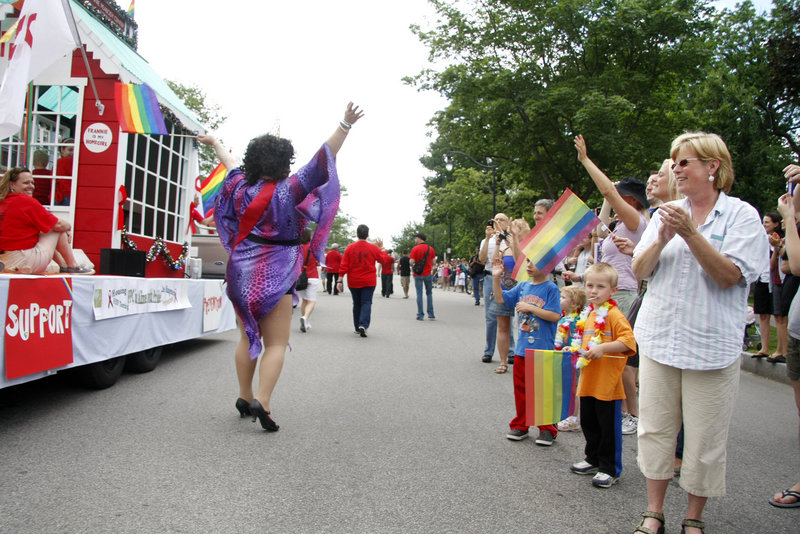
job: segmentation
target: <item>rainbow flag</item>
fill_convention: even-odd
[[[577,386],[578,372],[572,360],[578,357],[577,353],[572,353],[559,351],[526,349],[525,354],[526,417],[528,426],[552,425],[576,413],[575,396]]]
[[[135,0],[131,0],[127,13],[131,18],[134,18],[135,8]]]
[[[570,189],[566,189],[561,197],[547,213],[544,219],[538,223],[522,241],[520,247],[522,254],[517,260],[512,276],[519,281],[528,279],[525,267],[525,258],[530,259],[540,271],[547,275],[565,257],[601,222],[594,212],[587,207]]]
[[[201,182],[200,189],[202,197],[202,203],[204,214],[207,217],[213,213],[214,201],[218,193],[222,186],[223,181],[227,173],[227,169],[221,162],[209,175],[208,177]]]
[[[156,135],[168,135],[162,112],[154,91],[145,84],[128,84],[115,82],[115,102],[120,128],[123,132]]]

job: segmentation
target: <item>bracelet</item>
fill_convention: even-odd
[[[341,120],[339,123],[340,127],[341,127],[345,130],[349,130],[352,126],[353,125],[349,123],[344,120]]]
[[[338,127],[340,130],[347,134],[348,132],[349,134],[349,128],[345,128],[340,124]]]

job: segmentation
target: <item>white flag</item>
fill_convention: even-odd
[[[61,0],[26,0],[20,14],[16,37],[11,52],[12,56],[0,87],[0,140],[19,132],[24,112],[26,91],[28,83],[60,59],[74,50],[77,46],[69,27]]]

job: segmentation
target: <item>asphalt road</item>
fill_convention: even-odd
[[[484,332],[483,308],[474,306],[471,296],[435,291],[436,321],[416,322],[414,299],[374,297],[373,322],[366,340],[353,334],[349,294],[320,297],[309,334],[301,334],[295,317],[290,351],[273,400],[273,413],[282,430],[270,435],[248,420],[240,420],[234,406],[237,390],[232,357],[237,333],[231,332],[168,347],[157,370],[143,375],[125,374],[113,388],[96,392],[79,389],[60,375],[0,391],[0,533],[80,532],[471,533],[498,532],[569,533],[631,533],[646,505],[645,483],[635,463],[636,437],[625,437],[622,481],[607,491],[591,487],[590,478],[570,474],[569,464],[582,458],[582,434],[561,434],[551,448],[537,447],[532,440],[511,443],[504,436],[513,411],[512,374],[494,375],[494,366],[481,363]],[[744,372],[729,441],[728,496],[710,501],[705,515],[709,533],[800,533],[800,509],[775,509],[766,502],[771,494],[800,480],[798,417],[789,386]],[[666,502],[667,532],[678,534],[685,507],[686,494],[673,482]],[[143,335],[147,332],[119,332],[123,335]]]

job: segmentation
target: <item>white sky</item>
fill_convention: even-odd
[[[135,16],[139,29],[139,52],[161,76],[188,85],[197,85],[206,93],[209,103],[217,104],[228,120],[216,133],[239,159],[251,138],[264,133],[275,133],[280,124],[280,135],[293,141],[297,155],[296,166],[305,164],[336,127],[349,100],[361,106],[367,114],[352,130],[336,162],[341,182],[349,191],[340,208],[352,217],[354,224],[368,224],[371,238],[383,238],[390,247],[392,235],[398,235],[408,222],[422,222],[424,177],[429,173],[419,162],[431,141],[427,124],[437,110],[445,109],[446,101],[435,94],[404,85],[401,80],[428,67],[427,51],[408,28],[413,22],[429,29],[435,21],[433,11],[426,0],[406,0],[391,3],[378,0],[284,0],[137,0]],[[769,0],[755,0],[759,11],[770,8]],[[735,0],[719,0],[716,5],[732,7]],[[130,0],[116,0],[126,10]]]
[[[427,51],[409,29],[410,23],[423,23],[426,12],[431,20],[432,11],[425,0],[407,0],[390,3],[372,0],[295,0],[288,2],[261,0],[137,0],[135,16],[139,29],[139,52],[162,77],[202,88],[211,103],[218,104],[228,119],[217,133],[239,159],[251,138],[264,133],[275,133],[280,123],[280,135],[293,141],[297,155],[295,167],[305,164],[337,126],[350,99],[365,110],[365,116],[354,126],[336,160],[341,183],[349,189],[340,206],[358,224],[368,224],[371,238],[383,237],[389,247],[392,235],[399,235],[406,222],[422,220],[424,167],[418,161],[430,144],[426,124],[437,110],[445,108],[445,101],[431,92],[422,93],[402,83],[402,77],[416,74],[427,65]],[[117,0],[127,10],[129,0]]]

